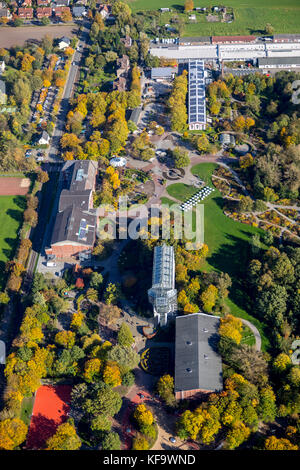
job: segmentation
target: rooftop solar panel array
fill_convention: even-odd
[[[189,123],[206,123],[205,93],[204,60],[190,60],[189,65]]]

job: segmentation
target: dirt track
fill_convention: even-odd
[[[30,184],[30,179],[26,178],[10,177],[0,177],[0,195],[23,195],[27,194]]]
[[[40,40],[47,34],[53,38],[57,38],[61,37],[65,35],[73,35],[78,28],[76,25],[55,25],[51,26],[33,26],[11,27],[0,27],[0,47],[8,48],[17,45],[23,45],[25,41],[31,40],[35,41]]]

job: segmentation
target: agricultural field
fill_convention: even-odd
[[[22,216],[25,206],[25,198],[21,196],[0,196],[0,290],[2,290],[5,279],[4,267],[6,262],[13,257],[17,244],[19,229],[22,223]]]
[[[263,2],[259,0],[246,0],[242,2],[239,0],[226,0],[220,3],[216,2],[214,5],[223,5],[229,7],[233,7],[235,19],[232,23],[208,23],[203,13],[197,13],[197,23],[187,23],[184,29],[183,36],[216,35],[226,35],[263,34],[266,23],[270,23],[274,28],[276,33],[297,33],[300,29],[300,4],[298,0],[267,0]],[[161,15],[159,20],[160,24],[170,23],[171,16],[175,14],[182,14],[186,22],[188,17],[183,13],[184,0],[179,0],[176,4],[171,0],[165,0],[162,2],[158,0],[152,0],[150,3],[145,0],[129,0],[128,2],[132,10],[135,12],[142,10],[157,10],[162,7],[168,7],[173,9],[172,13],[165,13]],[[194,0],[194,7],[209,7],[213,5],[209,1],[198,2]]]
[[[204,205],[204,240],[209,248],[209,254],[202,269],[206,271],[221,271],[226,272],[231,276],[233,283],[227,302],[232,314],[246,319],[252,322],[259,329],[262,336],[263,347],[268,343],[263,333],[261,323],[256,319],[247,313],[247,307],[239,280],[245,268],[245,264],[249,247],[248,243],[252,236],[257,233],[263,233],[260,229],[232,220],[223,214],[223,199],[219,191],[215,190],[203,201]],[[184,201],[198,190],[181,183],[176,183],[167,187],[167,191],[170,196],[179,200]],[[198,176],[210,186],[213,187],[211,180],[211,176],[217,166],[215,163],[200,163],[192,168],[192,173]],[[168,204],[174,204],[174,202],[167,198],[163,198],[161,203]]]

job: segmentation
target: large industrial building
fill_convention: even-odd
[[[259,58],[258,61],[258,67],[261,69],[287,68],[295,68],[300,67],[300,54],[299,57],[273,57]]]
[[[190,130],[204,130],[206,127],[206,115],[205,92],[204,62],[203,60],[189,60],[189,69],[188,102],[188,124]]]
[[[177,310],[177,291],[175,288],[175,265],[174,248],[165,244],[161,246],[156,246],[154,249],[153,270],[152,279],[152,287],[148,291],[149,302],[153,305],[153,312],[158,324],[162,326],[166,326],[169,316],[175,315]]]
[[[223,387],[222,370],[222,361],[217,349],[219,337],[218,332],[220,319],[219,317],[202,313],[195,313],[176,317],[175,358],[175,396],[178,400],[192,397],[196,397],[203,394],[222,391]]]
[[[280,68],[299,67],[298,59],[300,55],[300,35],[275,35],[267,41],[253,36],[220,36],[191,38],[179,39],[176,45],[168,45],[160,43],[152,43],[150,47],[150,53],[155,56],[162,58],[176,60],[179,62],[187,63],[192,59],[202,60],[208,63],[219,65],[223,62],[241,61],[250,62],[255,66],[262,59],[276,58],[269,63],[276,68]]]
[[[64,188],[61,192],[58,205],[58,210],[55,220],[51,238],[50,245],[45,250],[47,256],[61,259],[80,256],[78,255],[89,257],[96,239],[97,223],[97,217],[93,209],[93,193],[95,186],[97,171],[97,162],[86,160],[82,161],[70,161],[65,164],[62,170]]]

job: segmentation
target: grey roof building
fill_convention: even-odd
[[[66,189],[62,190],[59,201],[59,212],[64,210],[68,207],[73,204],[77,207],[82,210],[88,211],[92,206],[93,191],[95,187],[95,182],[97,171],[97,162],[88,160],[80,160],[76,161],[70,161],[65,164],[62,169],[64,176]]]
[[[151,79],[154,80],[173,80],[177,72],[177,67],[156,67],[151,69]]]
[[[153,270],[152,279],[152,287],[148,291],[149,302],[153,305],[154,316],[160,325],[165,326],[168,320],[168,316],[174,315],[177,310],[177,291],[175,288],[175,265],[174,248],[165,244],[160,246],[156,246],[154,249]]]
[[[87,12],[86,11],[84,6],[74,6],[72,9],[73,16],[76,17],[80,17],[85,16],[83,15]]]
[[[96,220],[95,216],[82,211],[74,205],[71,205],[63,211],[58,213],[56,218],[51,240],[51,245],[66,244],[70,243],[73,246],[77,244],[80,246],[85,245],[89,247],[93,246],[95,240]]]
[[[136,108],[134,108],[131,112],[130,117],[129,119],[135,123],[137,125],[139,122],[142,110],[141,106]]]
[[[87,250],[91,250],[95,242],[97,226],[97,216],[92,212],[93,204],[93,193],[95,186],[98,164],[94,161],[85,160],[79,161],[69,161],[64,164],[62,170],[64,181],[64,187],[60,195],[58,209],[51,238],[50,247],[45,250],[47,255],[54,255],[59,258],[74,257]]]
[[[189,60],[189,73],[188,80],[189,78],[188,95],[188,122],[190,130],[204,130],[206,127],[206,112],[205,91],[204,60]]]
[[[258,67],[261,68],[291,68],[300,67],[300,56],[298,57],[294,57],[290,56],[292,57],[268,57],[258,58]]]
[[[220,356],[217,351],[217,346],[219,337],[218,332],[220,318],[202,313],[197,313],[176,317],[176,324],[175,353],[175,395],[177,399],[182,399],[194,396],[199,393],[207,393],[220,391],[223,389],[222,370],[222,361]]]
[[[273,37],[274,42],[300,42],[300,34],[274,34]]]
[[[196,45],[211,44],[211,37],[209,36],[202,36],[198,37],[188,37],[180,38],[179,40],[179,44],[182,45]]]

